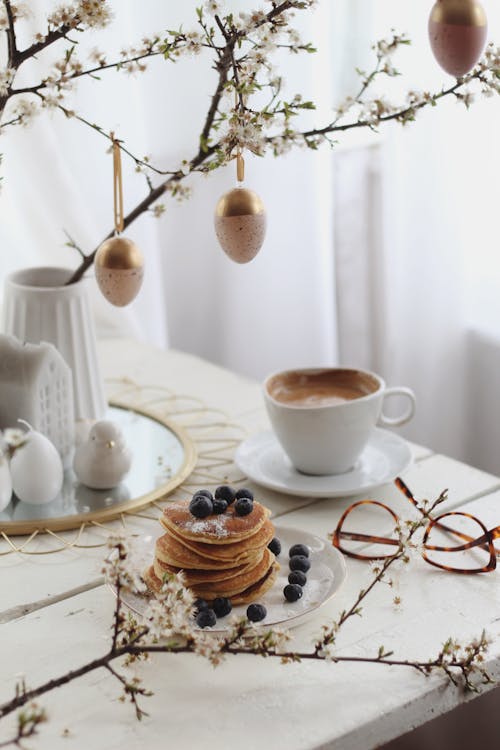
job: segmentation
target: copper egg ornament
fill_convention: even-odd
[[[234,261],[241,264],[247,263],[255,257],[263,244],[266,228],[266,214],[264,204],[260,198],[254,191],[241,187],[237,187],[222,196],[217,203],[214,220],[217,237],[224,252]]]
[[[484,9],[477,0],[437,0],[430,13],[428,28],[431,47],[437,61],[444,70],[451,75],[458,78],[468,73],[474,66],[481,56],[485,45],[487,32],[487,19]]]
[[[136,297],[142,284],[144,269],[144,262],[142,254],[137,245],[127,238],[120,236],[115,236],[103,242],[97,252],[95,260],[95,269],[96,279],[100,290],[106,299],[112,304],[119,307],[127,305]]]

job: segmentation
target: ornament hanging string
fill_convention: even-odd
[[[236,156],[237,168],[237,179],[240,183],[244,181],[245,164],[244,159],[242,155],[241,149],[239,148]]]
[[[237,148],[236,158],[237,176],[237,181],[241,183],[244,181],[245,168],[245,164],[244,159],[242,155],[242,148],[238,143]],[[237,89],[235,87],[235,109],[239,119],[239,110],[240,100]]]
[[[125,225],[123,201],[123,188],[121,154],[120,143],[111,132],[109,137],[112,143],[113,165],[114,235],[109,237],[98,248],[95,258],[96,279],[101,292],[110,303],[118,307],[126,306],[135,298],[142,284],[144,269],[144,259],[142,253],[135,243],[121,234]]]
[[[124,228],[123,190],[121,152],[119,143],[114,136],[114,131],[110,135],[112,141],[113,159],[113,187],[114,209],[114,218],[115,232],[118,234],[122,232]]]

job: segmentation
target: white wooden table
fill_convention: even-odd
[[[155,693],[143,705],[151,716],[137,723],[131,706],[118,702],[118,685],[103,669],[43,697],[50,719],[29,746],[49,750],[92,747],[100,750],[173,747],[183,750],[237,747],[241,750],[269,747],[275,750],[310,750],[320,748],[367,750],[395,738],[465,701],[464,695],[439,676],[425,677],[404,668],[312,662],[283,666],[276,661],[252,657],[232,657],[215,670],[201,658],[189,655],[161,655],[140,668],[144,681]],[[103,550],[69,550],[57,554],[34,557],[12,554],[0,559],[0,702],[11,697],[16,676],[23,673],[31,687],[105,652],[114,602],[108,588],[91,584],[99,576]],[[486,575],[462,577],[441,572],[416,559],[399,574],[395,588],[403,603],[397,610],[392,601],[394,592],[381,584],[365,602],[363,616],[348,623],[339,638],[339,652],[373,656],[381,643],[401,658],[428,658],[437,654],[448,635],[464,640],[479,634],[484,627],[494,640],[486,663],[494,677],[500,676],[500,589],[497,571]],[[257,384],[196,358],[176,352],[160,352],[142,344],[113,340],[100,344],[101,358],[106,376],[126,376],[142,383],[159,383],[198,397],[227,413],[251,433],[268,426]],[[414,464],[403,476],[418,497],[435,498],[444,487],[450,488],[446,509],[466,507],[492,526],[500,523],[500,479],[414,445]],[[341,512],[354,498],[318,500],[292,498],[259,488],[256,495],[271,509],[278,523],[324,536],[334,528]],[[307,648],[323,624],[351,603],[371,574],[366,563],[348,560],[348,579],[342,591],[311,622],[295,630],[294,646]],[[389,500],[402,515],[408,506],[391,484],[371,493],[373,498]],[[12,733],[13,721],[0,724],[0,742]],[[153,528],[151,520],[134,519],[138,531]],[[91,587],[80,593],[73,591],[87,584]],[[42,607],[32,604],[46,598]]]

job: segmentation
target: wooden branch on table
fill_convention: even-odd
[[[443,672],[454,685],[460,684],[457,676],[461,676],[464,689],[477,691],[477,686],[472,680],[473,675],[479,673],[484,684],[491,682],[491,678],[483,667],[479,666],[488,643],[483,632],[480,638],[465,649],[466,654],[463,658],[453,656],[453,644],[450,640],[445,643],[436,658],[427,660],[413,660],[389,658],[393,655],[380,647],[377,656],[332,655],[327,656],[316,651],[277,651],[265,645],[248,648],[236,644],[246,633],[246,625],[243,621],[221,646],[219,653],[236,656],[241,655],[259,655],[268,658],[279,658],[282,663],[309,661],[328,661],[332,663],[371,664],[410,668],[426,676],[437,670]],[[148,654],[186,654],[195,652],[195,648],[190,644],[184,646],[168,645],[142,645],[136,641],[148,632],[145,628],[133,641],[115,649],[111,648],[106,654],[43,684],[31,690],[22,690],[12,699],[0,705],[0,720],[39,697],[98,669],[104,668],[119,680],[135,706],[137,718],[142,718],[145,712],[138,706],[137,695],[150,696],[151,692],[140,686],[140,681],[130,682],[110,666],[115,660],[129,656],[144,656]],[[122,606],[120,601],[119,612]]]

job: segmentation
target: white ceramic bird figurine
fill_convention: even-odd
[[[94,489],[109,489],[117,486],[123,479],[130,469],[132,460],[131,452],[127,446],[120,428],[113,422],[104,420],[97,422],[92,426],[87,440],[80,444],[76,449],[73,466],[76,475],[81,484]]]

